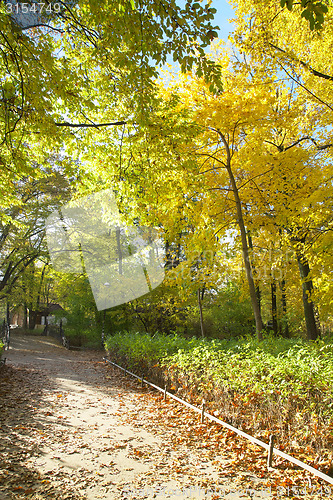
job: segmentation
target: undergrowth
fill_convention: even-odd
[[[208,410],[229,423],[261,438],[268,438],[269,434],[274,434],[281,448],[304,453],[315,453],[319,459],[333,450],[333,343],[321,341],[309,342],[299,339],[285,339],[266,335],[262,343],[251,337],[229,340],[186,339],[178,335],[156,334],[152,336],[141,333],[118,332],[106,339],[106,347],[111,359],[142,375],[148,376],[151,380],[161,384],[167,382],[169,390],[196,404],[200,404],[204,398]]]

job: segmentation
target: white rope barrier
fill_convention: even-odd
[[[217,423],[223,426],[254,443],[270,452],[270,445],[252,436],[229,424],[223,421],[195,406],[154,384],[120,366],[104,357],[103,360],[113,365],[134,377],[140,380],[142,384],[144,383],[154,388],[165,395],[178,402],[190,408],[208,419]],[[306,464],[288,454],[283,452],[277,448],[273,447],[271,450],[271,455],[275,454],[286,460],[287,460],[304,469],[331,484],[333,484],[333,478]]]

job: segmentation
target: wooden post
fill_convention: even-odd
[[[167,385],[165,382],[164,391],[164,402],[166,399]]]
[[[201,414],[201,423],[205,422],[204,421],[205,404],[205,400],[202,401]]]
[[[142,373],[141,380],[141,386],[143,389],[144,385],[144,378]]]
[[[273,450],[275,437],[274,435],[270,435],[269,440],[269,446],[267,462],[267,468],[271,468],[272,466],[272,462]]]

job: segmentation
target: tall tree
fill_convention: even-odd
[[[315,339],[318,334],[314,315],[313,298],[314,289],[310,275],[309,259],[312,260],[310,247],[300,249],[295,243],[300,232],[309,235],[309,242],[317,233],[316,244],[320,242],[320,234],[331,230],[332,224],[331,209],[323,204],[323,200],[331,198],[332,184],[330,173],[332,161],[327,147],[319,147],[325,125],[314,109],[310,107],[304,95],[280,83],[277,91],[275,81],[259,72],[252,76],[245,65],[237,65],[234,69],[226,57],[223,82],[224,92],[218,95],[210,93],[203,81],[185,77],[175,87],[181,97],[181,104],[191,110],[191,118],[201,129],[200,136],[188,141],[188,150],[197,163],[201,157],[200,173],[202,177],[201,188],[205,202],[209,196],[225,215],[232,196],[235,204],[234,212],[241,238],[244,264],[248,278],[249,288],[259,338],[261,338],[262,323],[247,240],[247,229],[263,230],[266,237],[277,238],[281,230],[287,233],[290,247],[294,248],[302,282],[304,310],[308,339]],[[211,198],[214,191],[220,194],[220,198]],[[205,215],[207,209],[203,203]],[[223,66],[223,58],[219,63]]]
[[[45,167],[43,173],[44,177],[35,180],[23,179],[15,183],[17,204],[1,210],[0,235],[0,298],[7,296],[27,268],[43,255],[47,256],[47,250],[44,239],[45,233],[45,220],[48,214],[59,207],[70,194],[69,187],[69,181],[56,169]]]

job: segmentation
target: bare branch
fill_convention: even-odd
[[[81,127],[84,128],[89,128],[87,127],[96,128],[110,126],[122,125],[126,125],[128,123],[125,121],[116,121],[118,122],[113,122],[96,124],[92,123],[80,124],[74,124],[67,122],[59,123],[55,123],[56,126],[70,127],[77,128]]]
[[[255,179],[256,178],[265,175],[273,170],[273,167],[270,168],[264,172],[260,173],[249,179],[240,186],[238,188],[239,190],[245,186],[247,184]]]
[[[303,141],[308,140],[312,142],[317,148],[319,151],[324,150],[329,148],[333,146],[333,144],[328,143],[323,145],[318,145],[315,139],[311,137],[307,136],[304,137],[299,139],[292,144],[286,147],[282,146],[282,144],[278,145],[272,142],[273,141],[265,140],[264,142],[268,143],[276,147],[280,152],[287,151],[287,150],[292,148],[297,145]]]
[[[316,70],[302,60],[292,55],[287,53],[286,51],[275,45],[271,43],[269,43],[270,46],[276,50],[283,53],[284,54],[293,61],[300,64],[310,72],[314,75],[321,78],[331,81],[333,81],[333,76],[325,74]]]
[[[224,167],[225,168],[226,168],[226,164],[221,160],[213,155],[211,155],[207,153],[195,153],[199,156],[206,156],[218,162],[219,163],[221,163]]]
[[[328,107],[329,109],[333,111],[333,107],[329,105],[329,104],[325,102],[317,96],[304,85],[289,73],[280,62],[279,64],[280,66],[283,70],[295,83],[301,87],[307,92],[324,105]]]

